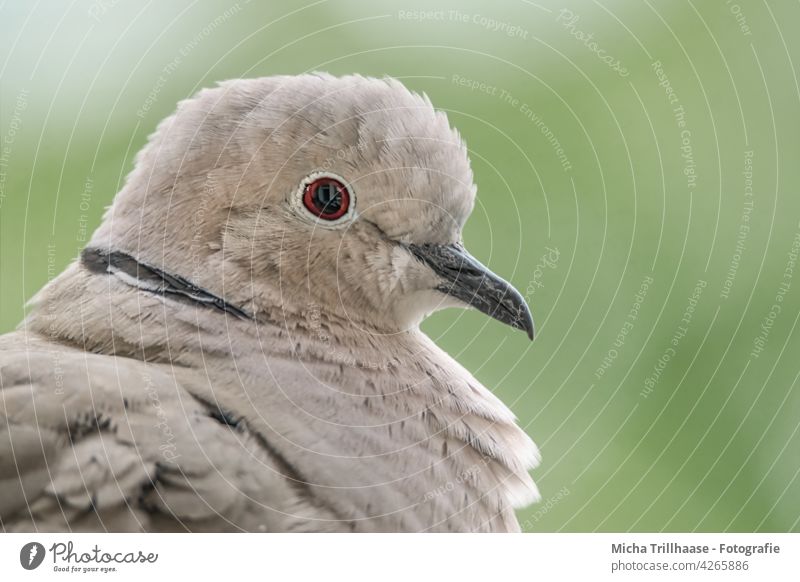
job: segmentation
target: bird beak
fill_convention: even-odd
[[[473,257],[461,245],[410,244],[409,249],[416,258],[427,265],[445,281],[435,288],[441,292],[456,298],[479,311],[513,327],[525,331],[531,340],[534,336],[534,325],[530,311],[524,299],[519,292],[506,281],[495,274]]]

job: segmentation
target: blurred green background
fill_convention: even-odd
[[[399,77],[412,89],[426,92],[462,133],[471,149],[479,200],[464,236],[473,253],[516,284],[532,305],[539,332],[535,342],[476,313],[449,310],[425,322],[425,330],[510,405],[542,450],[543,462],[535,472],[543,502],[519,512],[526,531],[800,531],[800,402],[797,322],[800,315],[800,268],[794,263],[800,239],[800,87],[798,83],[800,6],[795,2],[647,2],[604,1],[414,2],[321,1],[310,3],[223,1],[175,2],[11,0],[0,6],[0,331],[12,330],[22,318],[24,303],[78,253],[132,166],[133,156],[176,102],[222,79],[317,71]]]

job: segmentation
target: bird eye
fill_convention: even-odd
[[[302,201],[306,209],[320,219],[331,221],[339,219],[347,213],[350,206],[350,194],[346,186],[335,178],[325,176],[313,180],[306,184],[303,191]]]

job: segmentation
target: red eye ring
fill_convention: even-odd
[[[350,205],[350,194],[346,186],[334,178],[325,176],[313,180],[305,186],[302,200],[306,209],[320,219],[331,221],[341,218],[347,213]]]

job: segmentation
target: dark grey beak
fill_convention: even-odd
[[[408,246],[413,255],[428,266],[446,282],[436,287],[439,291],[454,297],[495,319],[526,332],[531,340],[534,336],[534,325],[530,311],[522,295],[507,282],[489,270],[459,245],[412,244]]]

